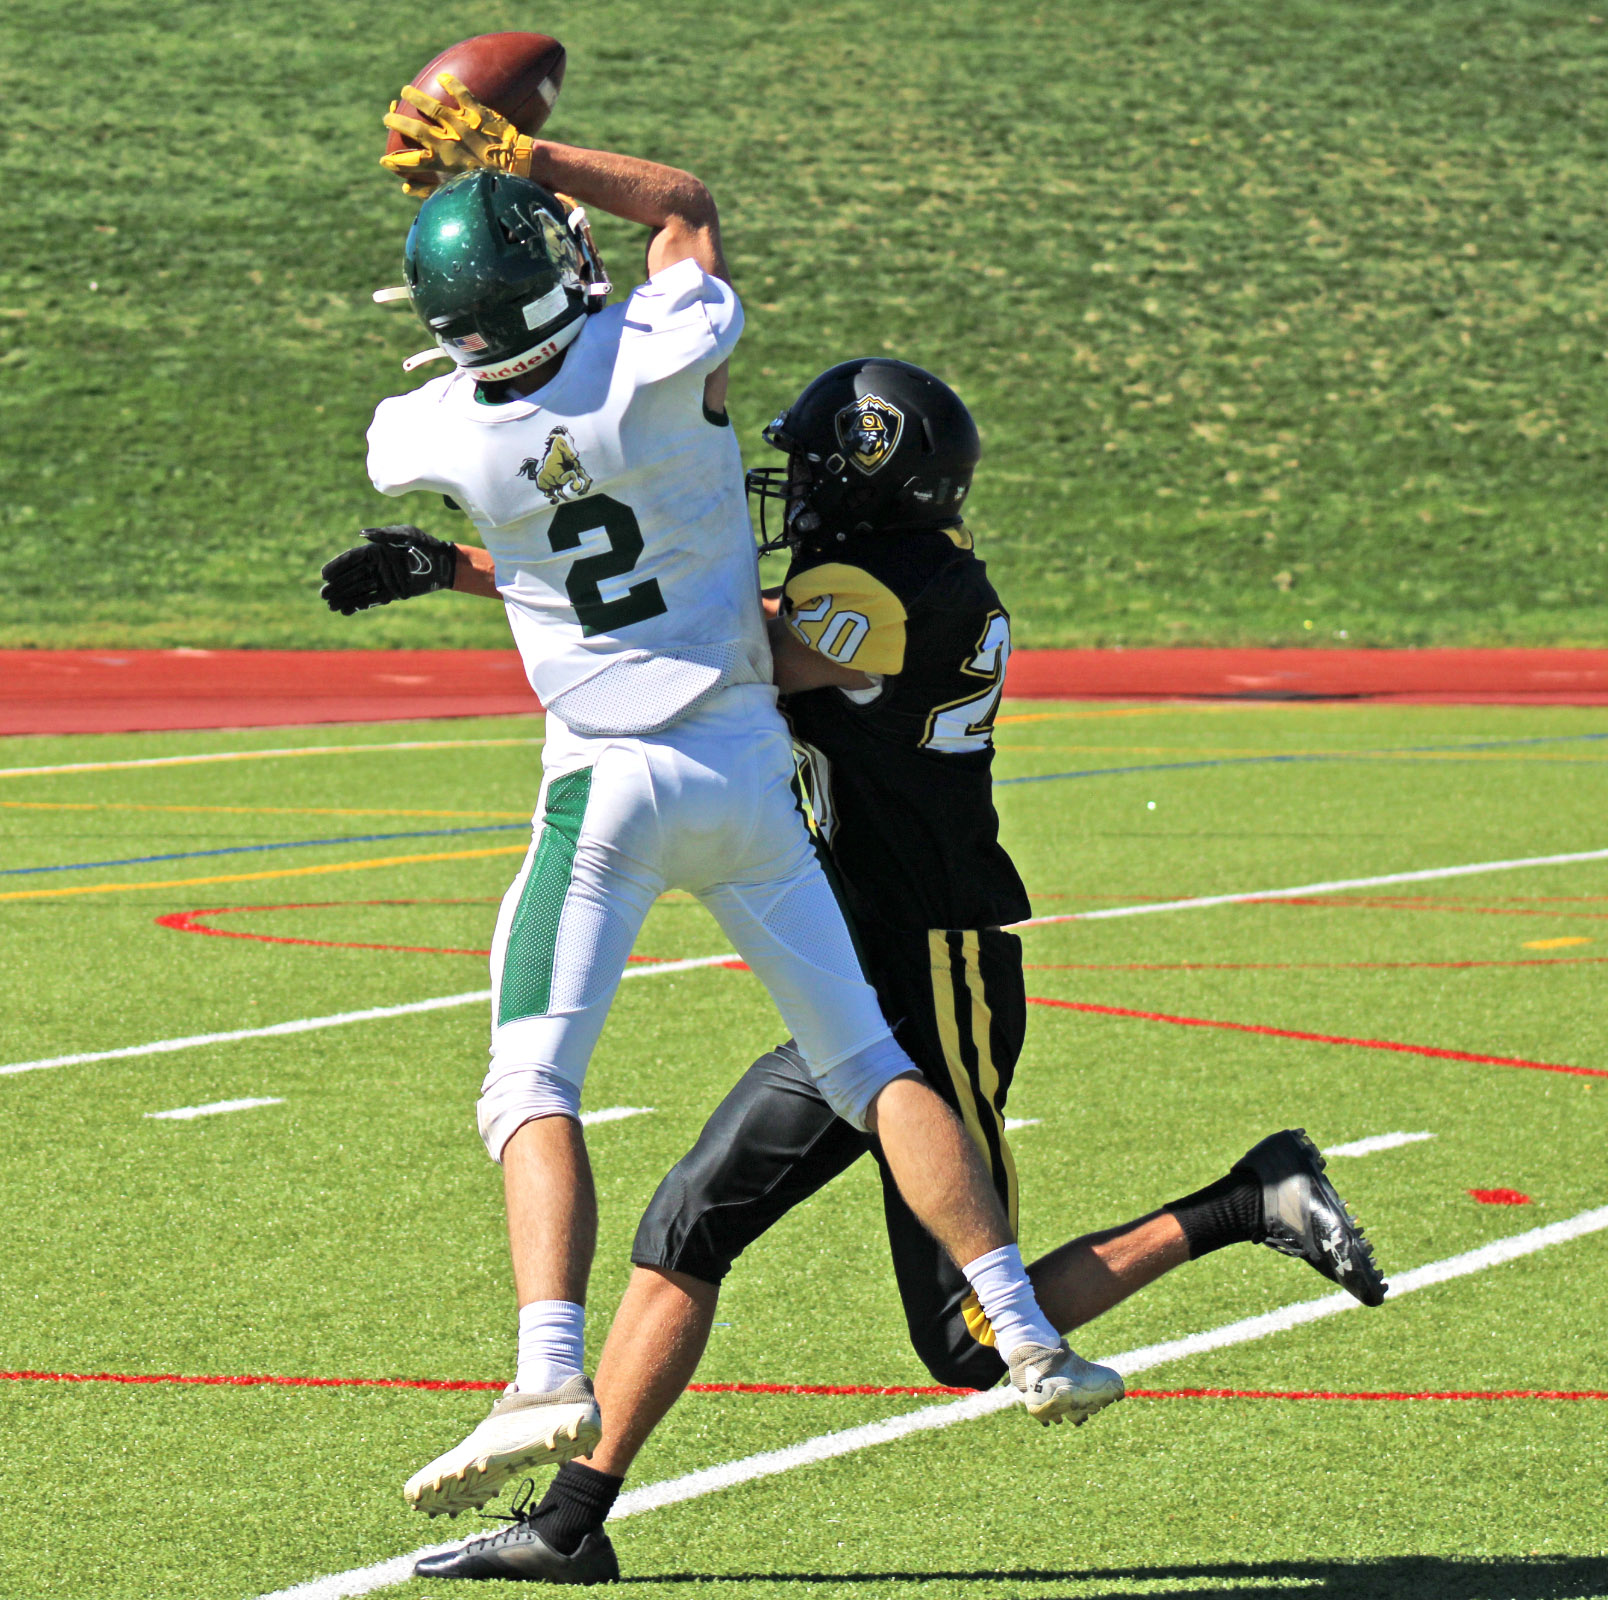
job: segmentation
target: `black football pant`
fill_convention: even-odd
[[[791,1041],[757,1059],[713,1113],[694,1145],[662,1181],[640,1224],[631,1253],[634,1264],[682,1273],[718,1285],[742,1251],[794,1207],[869,1152],[881,1165],[885,1215],[895,1272],[913,1346],[937,1383],[986,1389],[1007,1370],[965,1277],[906,1207],[875,1141],[833,1114]],[[1026,1025],[1020,939],[1007,931],[861,931],[862,958],[895,1036],[935,1090],[956,1110],[984,1157],[1014,1232],[1017,1225],[1017,1178],[1004,1135],[1004,1108]]]

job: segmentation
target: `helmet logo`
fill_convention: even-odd
[[[904,413],[877,395],[864,395],[837,413],[835,424],[838,439],[850,462],[862,472],[870,476],[881,468],[897,448],[905,422]]]
[[[580,498],[590,492],[594,480],[585,470],[578,451],[568,430],[559,426],[550,431],[542,457],[526,457],[515,475],[531,480],[546,495],[552,504]]]

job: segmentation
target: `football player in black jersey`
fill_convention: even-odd
[[[1003,1110],[1026,1024],[1020,939],[1008,929],[1030,913],[1025,889],[999,838],[991,792],[992,734],[1010,648],[1009,620],[960,516],[980,449],[976,427],[959,397],[932,375],[898,361],[849,361],[817,377],[764,434],[788,464],[749,473],[763,528],[777,506],[792,566],[769,606],[777,678],[800,748],[800,800],[834,869],[871,979],[902,1045],[961,1117],[986,1157],[1015,1229],[1017,1188]],[[833,1115],[790,1043],[755,1061],[658,1189],[635,1238],[632,1277],[596,1374],[605,1435],[588,1463],[565,1463],[539,1504],[526,1503],[510,1527],[419,1562],[421,1575],[593,1583],[619,1576],[604,1522],[638,1449],[693,1377],[713,1323],[720,1284],[736,1257],[783,1215],[867,1154],[880,1160],[875,1140]],[[1366,1241],[1323,1174],[1323,1160],[1300,1129],[1267,1137],[1215,1182],[1133,1222],[1069,1241],[1030,1267],[1041,1307],[1063,1332],[1090,1320],[1174,1267],[1233,1242],[1259,1242],[1301,1258],[1370,1306],[1386,1291]],[[884,1205],[896,1276],[914,1348],[939,1384],[992,1387],[1006,1372],[968,1282],[907,1210],[883,1167]]]

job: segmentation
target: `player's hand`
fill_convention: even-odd
[[[453,586],[458,558],[457,548],[410,525],[390,525],[360,530],[365,543],[342,552],[323,566],[321,595],[331,610],[346,615]]]
[[[381,165],[402,179],[409,195],[427,194],[437,182],[483,167],[528,177],[534,140],[520,134],[511,122],[479,101],[455,76],[442,74],[442,87],[460,103],[452,108],[411,85],[403,86],[400,98],[424,116],[425,122],[402,116],[396,101],[383,120],[387,129],[402,133],[423,148],[404,150],[382,156]]]
[[[404,150],[381,157],[381,165],[402,178],[404,193],[410,198],[421,202],[433,192],[439,181],[436,173],[417,162],[434,160],[426,152],[418,150]],[[389,129],[393,126],[392,117],[409,124],[410,138],[419,125],[415,120],[400,118],[401,100],[392,100],[384,123]]]

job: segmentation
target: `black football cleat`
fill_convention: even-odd
[[[1260,1182],[1262,1191],[1262,1235],[1258,1241],[1281,1253],[1300,1258],[1369,1307],[1382,1304],[1388,1286],[1375,1264],[1371,1247],[1324,1173],[1325,1160],[1303,1129],[1286,1129],[1259,1142],[1231,1170],[1248,1174]]]
[[[514,1514],[508,1517],[509,1526],[421,1558],[414,1566],[414,1576],[428,1578],[530,1581],[557,1584],[589,1585],[619,1581],[620,1573],[617,1557],[607,1534],[600,1528],[588,1533],[574,1553],[566,1555],[548,1545],[534,1525],[535,1500],[533,1483],[527,1483],[522,1500],[515,1502]]]

